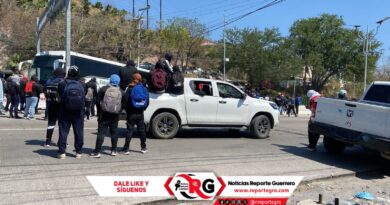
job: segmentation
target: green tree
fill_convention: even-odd
[[[227,47],[227,56],[230,60],[227,65],[228,72],[233,74],[237,78],[247,78],[251,84],[258,84],[265,81],[271,81],[277,83],[282,80],[286,80],[292,75],[296,75],[299,67],[297,58],[290,48],[288,39],[284,38],[277,29],[266,29],[262,31],[255,29],[245,29],[241,30],[237,29],[231,29],[226,31]]]
[[[345,24],[342,18],[335,15],[324,14],[318,17],[311,18],[295,21],[290,30],[290,39],[292,43],[292,47],[297,55],[301,58],[306,73],[311,73],[312,77],[311,81],[313,89],[319,91],[323,90],[324,86],[333,78],[349,78],[353,74],[361,76],[362,72],[362,57],[361,53],[362,43],[362,33],[359,31],[345,28]],[[372,75],[378,55],[371,55],[369,61],[370,72]],[[375,51],[379,45],[378,41],[372,40],[371,48]]]

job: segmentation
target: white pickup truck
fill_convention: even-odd
[[[324,147],[329,151],[335,153],[341,153],[347,145],[358,145],[376,151],[380,152],[383,157],[390,159],[390,82],[374,82],[364,94],[361,99],[357,102],[325,98],[319,98],[317,102],[317,108],[314,117],[309,124],[309,132],[324,135]]]
[[[279,123],[279,114],[275,103],[268,101],[255,99],[248,96],[235,86],[229,83],[222,81],[206,79],[195,79],[185,78],[184,83],[184,94],[180,95],[165,93],[160,94],[154,93],[150,93],[150,104],[144,114],[146,124],[148,129],[155,138],[166,139],[173,138],[177,133],[180,127],[186,126],[191,127],[216,127],[237,128],[248,127],[252,136],[256,138],[265,138],[269,137],[271,129]]]

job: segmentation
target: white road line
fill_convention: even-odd
[[[19,128],[9,129],[5,128],[7,129],[0,129],[0,131],[37,131],[46,130],[46,128]],[[92,128],[91,128],[87,127],[89,128],[84,128],[84,130],[96,130],[97,128],[98,127]]]

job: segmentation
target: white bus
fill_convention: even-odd
[[[80,76],[88,80],[93,77],[96,77],[98,82],[99,86],[108,82],[108,78],[113,74],[118,74],[120,69],[126,65],[121,63],[120,63],[90,56],[74,52],[71,52],[71,65],[76,65],[80,70]],[[53,70],[56,68],[64,68],[66,63],[66,56],[65,51],[45,51],[39,53],[35,56],[32,64],[28,72],[28,76],[36,75],[41,83],[44,84],[52,75]],[[141,68],[137,68],[144,77],[150,71],[145,69]]]
[[[119,74],[120,69],[126,65],[121,63],[120,63],[90,56],[74,52],[71,52],[71,65],[75,65],[79,68],[80,76],[88,82],[91,78],[95,77],[97,80],[97,84],[98,88],[108,84],[110,75],[115,74]],[[36,75],[42,85],[45,85],[46,81],[51,77],[54,69],[57,68],[65,68],[66,60],[66,51],[45,51],[36,54],[34,58],[31,66],[28,71],[28,76],[30,80],[32,75]],[[44,109],[45,107],[45,99],[43,93],[40,98],[39,105],[38,107]],[[142,68],[137,68],[140,72],[145,79],[150,71]]]

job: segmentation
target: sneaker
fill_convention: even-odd
[[[82,153],[76,153],[75,157],[76,159],[80,159],[82,157]]]
[[[91,157],[96,158],[100,158],[101,156],[101,154],[99,153],[93,152],[88,155]],[[76,154],[76,156],[77,156],[77,155]]]
[[[51,147],[50,143],[46,143],[45,142],[44,147],[48,148]]]
[[[307,148],[308,150],[313,152],[317,150],[316,149],[314,146],[314,148],[309,146]]]
[[[65,153],[59,153],[58,156],[59,159],[65,159],[66,155]]]
[[[111,151],[111,156],[116,156],[117,155],[117,151]]]
[[[144,154],[148,152],[147,148],[142,148],[141,151],[142,154]]]
[[[126,150],[122,150],[121,153],[125,155],[129,155],[130,153],[130,151]]]

